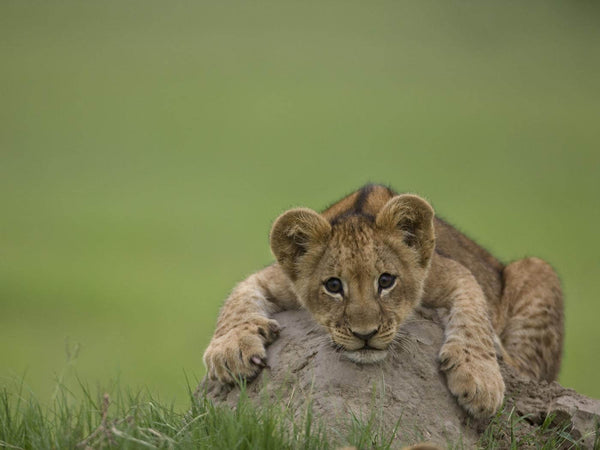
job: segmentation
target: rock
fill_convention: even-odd
[[[599,423],[600,411],[600,401],[584,397],[576,394],[570,395],[563,395],[553,400],[548,409],[549,413],[555,415],[555,422],[567,422],[572,436],[577,439],[581,439],[585,446],[591,448],[594,444]]]
[[[346,359],[331,346],[327,332],[317,325],[306,311],[287,311],[275,315],[282,328],[281,335],[268,349],[268,366],[246,389],[250,399],[268,398],[272,401],[285,401],[300,418],[310,401],[313,413],[327,426],[339,430],[349,427],[353,417],[363,421],[372,419],[376,425],[389,432],[397,426],[395,442],[398,446],[425,441],[442,444],[462,442],[465,448],[473,447],[489,424],[488,420],[475,420],[462,409],[447,389],[444,375],[438,370],[437,353],[442,344],[443,330],[435,311],[424,309],[403,326],[401,337],[386,360],[379,364],[359,365]],[[526,435],[543,423],[549,412],[554,418],[554,423],[568,428],[573,436],[591,448],[595,440],[596,425],[600,420],[600,400],[586,398],[555,383],[535,383],[522,378],[501,364],[507,388],[504,413],[496,419],[498,430],[494,439],[509,441]],[[226,388],[215,383],[204,380],[198,389],[213,400],[234,406],[237,401],[240,389]],[[520,420],[518,429],[509,430],[515,414],[525,416],[526,420]]]

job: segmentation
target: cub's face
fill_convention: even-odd
[[[300,300],[318,322],[328,330],[333,341],[352,361],[369,364],[386,358],[389,346],[394,340],[400,326],[420,300],[434,244],[433,227],[433,210],[425,201],[416,196],[404,195],[392,198],[375,217],[360,215],[351,215],[330,223],[314,211],[303,209],[289,210],[275,222],[271,235],[271,245],[278,262],[294,283],[296,292]]]

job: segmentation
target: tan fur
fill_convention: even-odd
[[[434,215],[432,207],[418,195],[398,195],[383,186],[367,186],[332,205],[321,214],[305,208],[290,210],[277,219],[271,231],[271,247],[277,263],[253,275],[236,287],[222,309],[215,334],[204,355],[209,377],[230,384],[237,377],[253,378],[265,364],[265,347],[277,337],[279,327],[269,316],[279,310],[303,307],[310,311],[316,321],[327,329],[334,344],[350,359],[359,363],[372,363],[384,359],[402,324],[419,303],[447,310],[445,340],[439,354],[441,370],[445,372],[449,389],[464,408],[476,417],[488,417],[498,409],[503,400],[504,386],[496,356],[497,352],[519,371],[530,378],[552,380],[557,376],[562,349],[563,329],[562,296],[558,279],[551,267],[539,259],[531,258],[515,262],[505,267],[485,250]],[[378,285],[379,276],[385,273],[396,276],[394,284],[385,290]],[[342,281],[342,291],[334,294],[326,289],[326,281],[333,277]]]

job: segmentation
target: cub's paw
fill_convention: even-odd
[[[439,353],[440,369],[446,373],[448,387],[452,394],[456,396],[459,404],[465,408],[472,416],[479,418],[487,418],[493,415],[502,404],[505,390],[505,386],[496,357],[494,352],[477,351],[463,344],[453,343],[445,343]]]
[[[241,378],[250,380],[257,376],[266,365],[266,354],[265,347],[276,339],[280,331],[279,324],[274,320],[262,318],[253,318],[251,322],[245,322],[233,328],[221,335],[213,337],[203,357],[207,370],[207,375],[209,379],[218,381],[224,384],[232,384]]]

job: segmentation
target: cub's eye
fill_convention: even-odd
[[[336,294],[342,293],[343,289],[342,283],[340,279],[338,278],[332,277],[327,280],[324,284],[326,289],[331,293]]]
[[[380,290],[381,289],[387,289],[393,286],[394,283],[396,279],[396,277],[388,273],[383,273],[379,278],[378,282]]]

